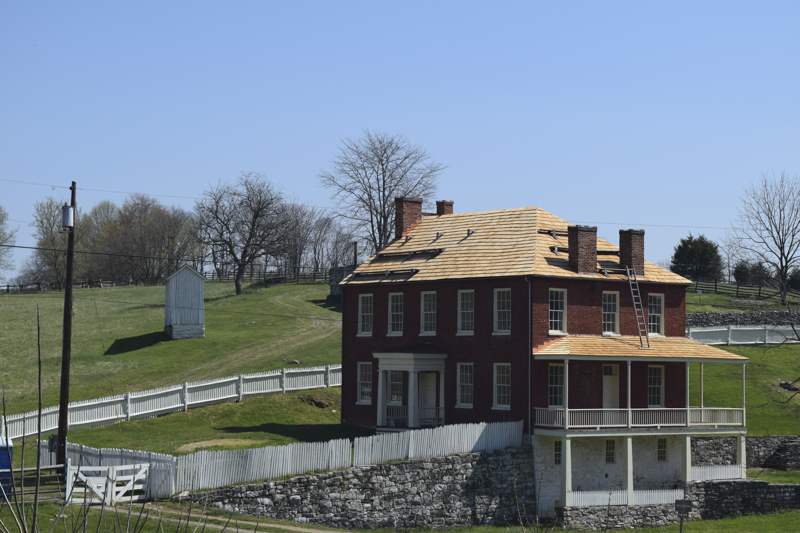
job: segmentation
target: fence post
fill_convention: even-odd
[[[5,436],[5,418],[4,416],[0,416],[0,438],[4,438]]]
[[[285,394],[287,389],[286,384],[286,368],[282,368],[281,371],[281,378],[282,390],[283,394]]]
[[[714,280],[714,292],[717,293],[717,281],[718,281],[716,277]]]
[[[243,400],[243,396],[244,390],[243,392],[244,384],[244,378],[242,374],[241,373],[238,377],[238,386],[237,384],[238,390],[237,389],[238,395],[238,402],[242,402]]]
[[[729,325],[727,327],[727,345],[731,345],[732,339],[732,327],[733,326]]]
[[[738,299],[739,295],[739,287],[740,285],[738,281],[737,280],[736,289],[736,296]]]
[[[129,392],[125,394],[125,407],[126,421],[130,421],[131,419],[131,409],[130,394]]]
[[[105,504],[108,505],[112,505],[115,503],[114,499],[116,484],[116,467],[111,466],[108,470],[107,480],[106,481]]]
[[[763,326],[764,340],[763,344],[766,345],[768,341],[768,333],[767,326],[766,324]]]
[[[189,402],[188,391],[188,382],[185,382],[183,388],[183,395],[184,411],[188,411]]]
[[[331,370],[330,365],[326,365],[325,370],[325,387],[330,387],[330,381],[331,383],[330,376]]]
[[[688,328],[687,329],[687,338],[692,338],[692,328],[690,327]]]

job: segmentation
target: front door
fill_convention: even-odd
[[[603,365],[603,409],[619,409],[619,365]]]
[[[419,375],[419,394],[420,416],[420,425],[433,425],[438,423],[438,418],[436,414],[436,373],[432,372],[421,372]]]

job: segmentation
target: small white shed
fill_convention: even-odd
[[[191,267],[184,265],[167,279],[165,283],[165,332],[173,339],[198,338],[204,338],[204,276]]]

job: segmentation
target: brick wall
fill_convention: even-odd
[[[445,373],[445,417],[447,423],[492,422],[527,419],[528,361],[527,319],[528,285],[524,278],[469,280],[348,286],[344,288],[342,420],[345,424],[374,426],[377,419],[377,361],[372,354],[399,346],[421,342],[431,342],[448,354]],[[636,335],[637,330],[628,282],[595,281],[532,277],[533,347],[554,338],[549,336],[549,288],[567,289],[567,328],[570,333],[601,335],[602,294],[604,290],[618,291],[620,295],[620,332],[624,335]],[[570,375],[572,407],[602,407],[602,363],[584,367],[572,362]],[[645,303],[649,292],[665,294],[665,328],[667,336],[683,336],[685,320],[685,292],[683,287],[642,283],[640,287]],[[493,366],[495,362],[512,363],[512,398],[510,411],[493,410]],[[493,292],[494,288],[510,288],[512,304],[511,335],[493,335]],[[473,409],[456,408],[456,371],[458,362],[473,362],[475,377]],[[473,336],[456,336],[458,290],[475,290],[475,331]],[[435,336],[420,336],[420,294],[424,291],[437,291],[437,330]],[[684,404],[682,364],[669,363],[666,367],[665,379],[667,407]],[[404,331],[402,336],[387,337],[388,321],[388,296],[389,292],[402,292],[404,296]],[[355,405],[357,390],[357,362],[371,362],[373,375],[373,405]],[[373,334],[369,337],[357,337],[358,294],[373,294]],[[547,406],[547,367],[539,365],[533,369],[535,384],[532,394],[534,405]],[[582,378],[572,372],[598,376],[593,383],[600,389],[581,392]],[[624,363],[620,367],[620,405],[627,401],[626,370]],[[646,403],[646,364],[641,364],[643,389],[634,391]],[[638,376],[634,381],[636,387],[640,386]]]

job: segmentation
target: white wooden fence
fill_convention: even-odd
[[[791,326],[775,326],[769,325],[749,326],[728,325],[730,326],[709,327],[687,328],[686,333],[687,337],[707,345],[744,345],[767,344],[797,343],[800,332],[800,324],[797,329],[798,334],[795,333]]]
[[[189,383],[145,391],[128,393],[99,399],[69,403],[68,425],[69,429],[100,426],[135,419],[148,418],[201,406],[232,401],[241,401],[246,398],[301,390],[341,386],[341,365],[283,369]],[[37,411],[7,416],[9,438],[14,439],[37,434]],[[47,433],[58,429],[58,405],[42,410],[42,432]],[[0,437],[5,437],[5,424],[0,416]]]
[[[352,446],[348,439],[340,439],[323,442],[301,443],[240,450],[200,451],[193,454],[175,457],[170,455],[119,449],[100,449],[69,443],[67,449],[67,457],[72,465],[87,467],[114,467],[133,464],[150,464],[148,494],[155,498],[166,498],[185,490],[202,490],[317,471],[328,471],[380,463],[401,459],[428,458],[475,451],[490,451],[522,445],[523,421],[513,422],[451,425],[433,429],[414,430],[356,439]],[[55,450],[50,450],[48,441],[40,441],[42,466],[55,465]]]
[[[463,453],[477,451],[491,451],[508,447],[517,447],[522,445],[523,429],[523,421],[515,422],[488,423],[449,425],[435,428],[384,434],[354,439],[353,466],[360,466],[380,463],[395,460],[440,457],[456,453]]]

